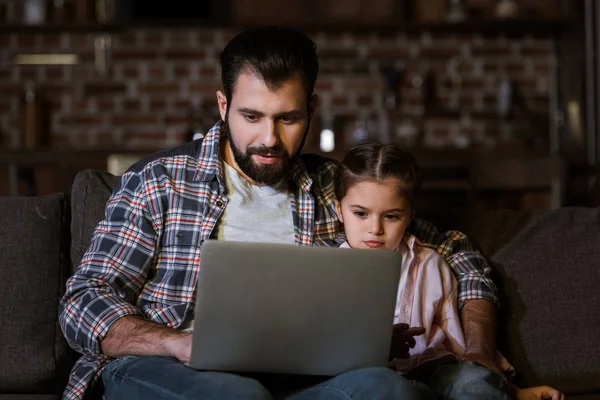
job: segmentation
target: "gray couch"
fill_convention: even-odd
[[[528,213],[507,211],[483,212],[464,210],[435,210],[423,214],[442,229],[458,229],[468,234],[492,263],[496,281],[502,294],[502,305],[499,328],[499,347],[516,368],[522,385],[550,384],[571,395],[571,399],[600,399],[600,209],[567,208],[556,211]],[[66,278],[85,252],[95,225],[102,218],[104,205],[119,178],[100,171],[85,171],[76,178],[70,198],[60,194],[28,198],[5,197],[0,199],[0,348],[0,399],[58,399],[64,387],[74,356],[63,339],[57,320],[57,309]]]

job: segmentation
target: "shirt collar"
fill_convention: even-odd
[[[222,160],[220,160],[219,151],[220,140],[225,138],[225,134],[222,130],[222,121],[220,120],[211,128],[205,136],[197,154],[198,165],[194,177],[194,181],[209,181],[216,178],[222,183],[223,169]],[[313,182],[301,158],[297,157],[293,162],[291,168],[291,180],[306,192],[310,191]]]
[[[403,237],[402,242],[406,244],[406,246],[411,250],[409,251],[414,251],[414,246],[417,245],[422,245],[422,244],[415,236],[408,232],[405,232],[404,236]]]
[[[198,161],[198,164],[194,176],[194,181],[210,181],[221,175],[222,178],[222,169],[219,158],[219,144],[221,136],[221,131],[222,121],[220,120],[209,130],[202,140],[202,144],[201,144],[196,157]]]

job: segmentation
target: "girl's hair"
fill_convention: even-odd
[[[337,200],[341,201],[345,196],[350,188],[357,183],[364,181],[372,181],[381,182],[387,178],[398,178],[406,185],[401,188],[402,194],[406,195],[413,210],[415,209],[415,198],[421,183],[421,176],[419,168],[413,155],[399,146],[390,144],[386,145],[378,143],[366,143],[354,147],[350,149],[337,169],[334,178],[334,190]]]

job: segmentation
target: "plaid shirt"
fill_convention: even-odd
[[[126,172],[106,205],[105,218],[96,228],[91,243],[76,272],[67,282],[66,292],[60,303],[59,320],[66,339],[72,348],[83,354],[73,368],[63,399],[82,399],[87,389],[99,379],[101,369],[112,359],[102,354],[100,344],[114,322],[127,315],[140,315],[150,320],[176,329],[192,316],[195,303],[195,288],[200,260],[200,247],[211,235],[228,202],[223,181],[222,162],[219,157],[220,123],[216,123],[204,138],[152,156],[139,162]],[[292,165],[290,194],[296,245],[338,246],[344,241],[334,208],[333,177],[337,163],[313,155],[304,155]],[[495,287],[489,277],[490,269],[485,260],[459,232],[438,233],[433,225],[417,220],[411,226],[412,233],[444,256],[457,275],[459,286],[459,302],[463,303],[470,299],[483,298],[496,302]]]

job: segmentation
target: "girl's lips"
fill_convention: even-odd
[[[279,156],[269,156],[257,155],[258,158],[261,163],[266,164],[271,164],[275,163],[279,160]]]
[[[384,244],[383,242],[375,241],[364,241],[365,245],[370,248],[378,248],[383,246]]]

